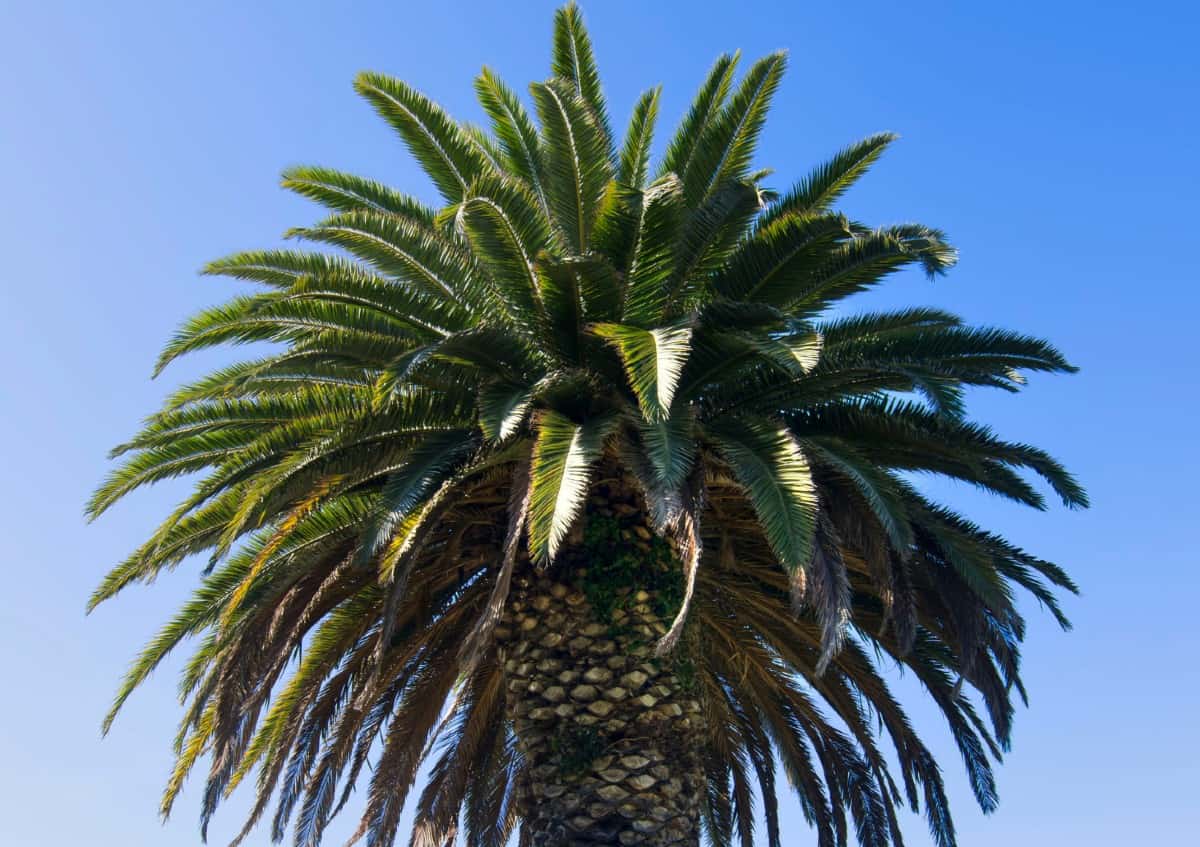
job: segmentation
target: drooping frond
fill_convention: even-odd
[[[577,424],[551,411],[546,411],[538,422],[538,434],[531,472],[531,501],[529,511],[529,544],[532,557],[537,561],[551,562],[561,547],[572,525],[579,516],[585,498],[592,466],[601,456],[605,440],[611,428],[611,421],[605,418]]]
[[[184,476],[196,487],[94,590],[88,609],[198,558],[201,584],[129,665],[103,728],[165,659],[191,643],[178,688],[184,707],[161,811],[166,815],[198,769],[202,833],[224,798],[248,782],[255,797],[237,845],[265,820],[274,840],[316,847],[360,784],[366,805],[352,843],[395,844],[407,799],[416,803],[413,847],[504,847],[514,833],[528,845],[546,765],[605,769],[601,778],[648,786],[694,754],[687,806],[713,845],[781,845],[780,774],[822,847],[902,845],[899,806],[925,813],[935,844],[956,843],[942,770],[887,681],[891,667],[913,675],[945,722],[981,809],[997,807],[996,764],[1011,742],[1028,595],[1069,628],[1060,595],[1079,591],[1066,573],[926,495],[919,482],[934,475],[1040,509],[1050,492],[1070,508],[1088,505],[1082,485],[1044,449],[1007,440],[969,416],[972,387],[1019,392],[1031,374],[1074,372],[1068,357],[1046,341],[925,307],[857,313],[844,301],[910,269],[941,277],[957,258],[944,232],[918,223],[868,227],[838,206],[896,137],[884,132],[849,146],[778,194],[755,152],[787,61],[781,52],[752,63],[738,79],[738,53],[719,57],[654,163],[659,88],[639,97],[623,134],[615,136],[582,13],[572,3],[555,15],[550,79],[531,85],[532,109],[489,68],[474,83],[489,128],[460,123],[409,85],[377,72],[359,75],[355,87],[398,134],[443,197],[438,209],[368,177],[311,165],[285,170],[283,186],[326,209],[324,218],[289,231],[309,248],[235,252],[202,270],[250,284],[250,292],[193,315],[165,345],[157,370],[197,350],[266,342],[271,348],[182,385],[111,456],[117,463],[85,507],[93,519],[135,490]],[[598,686],[581,686],[591,726],[626,699],[688,723],[686,751],[653,767],[634,750],[600,751],[586,734],[529,742],[529,720],[565,727],[578,669],[524,659],[511,640],[531,584],[554,586],[519,624],[543,645],[584,645]],[[593,615],[579,636],[566,622],[572,608]],[[542,665],[550,682],[533,686],[523,674]]]
[[[734,418],[710,427],[723,457],[730,465],[736,478],[744,488],[773,551],[788,571],[804,570],[812,551],[817,505],[809,464],[798,444],[785,428],[762,420]]]

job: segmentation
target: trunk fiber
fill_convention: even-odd
[[[653,579],[596,587],[595,572],[613,569],[594,560],[623,556],[626,577],[631,554],[653,561],[652,546],[638,519],[632,532],[629,520],[609,519],[614,543],[581,551],[555,580],[533,574],[517,577],[497,634],[507,679],[507,707],[526,766],[526,783],[522,787],[524,820],[521,843],[542,847],[583,847],[587,845],[698,845],[702,772],[696,744],[700,705],[691,694],[686,662],[678,657],[652,655],[655,641],[668,627],[674,612],[664,595],[676,596]]]

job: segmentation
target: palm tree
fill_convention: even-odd
[[[923,808],[937,844],[955,843],[940,768],[890,689],[882,669],[895,663],[920,681],[949,725],[980,807],[996,806],[992,765],[1009,743],[1024,622],[1014,603],[1021,587],[1065,625],[1055,589],[1076,590],[1066,573],[927,498],[911,481],[917,471],[943,475],[1040,509],[1044,498],[1018,471],[1037,473],[1069,507],[1087,504],[1079,484],[1042,450],[1003,440],[963,416],[968,385],[1018,391],[1025,372],[1074,370],[1049,343],[1005,330],[966,327],[958,317],[929,307],[831,317],[844,299],[911,265],[937,277],[956,260],[942,232],[915,223],[871,229],[833,207],[894,139],[881,133],[844,149],[783,194],[768,189],[752,155],[786,58],[770,54],[735,80],[736,54],[718,58],[656,168],[649,163],[660,92],[645,92],[617,144],[580,14],[572,4],[555,15],[552,78],[530,87],[537,120],[489,69],[475,83],[492,132],[460,123],[398,79],[364,72],[355,86],[408,145],[445,200],[436,210],[374,181],[315,166],[287,170],[283,185],[329,208],[329,217],[291,234],[338,252],[239,252],[206,268],[262,287],[188,320],[167,345],[158,369],[185,353],[226,343],[275,342],[268,354],[220,370],[177,391],[116,454],[125,457],[87,506],[94,518],[133,489],[176,475],[201,473],[194,492],[95,591],[90,607],[197,554],[209,557],[199,589],[134,661],[109,716],[181,641],[199,639],[180,684],[185,708],[161,813],[168,814],[190,770],[207,758],[201,827],[235,786],[256,773],[257,800],[239,842],[276,801],[271,835],[314,846],[373,760],[358,839],[390,845],[420,767],[428,766],[411,844],[501,846],[518,830],[521,845],[651,844],[751,844],[759,802],[768,845],[781,844],[776,781],[785,776],[822,845],[846,842],[849,827],[862,845],[901,844],[897,807]]]

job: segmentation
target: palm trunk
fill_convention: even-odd
[[[666,629],[672,614],[660,576],[634,580],[634,585],[597,585],[596,573],[621,556],[623,575],[629,576],[629,550],[641,556],[641,575],[666,572],[635,513],[634,520],[609,518],[611,527],[621,527],[615,544],[585,545],[555,580],[534,575],[517,578],[498,633],[507,679],[507,708],[525,763],[523,843],[541,847],[580,847],[584,845],[698,845],[702,775],[695,734],[701,707],[690,691],[686,664],[672,657],[655,658],[653,644]]]

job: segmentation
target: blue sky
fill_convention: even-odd
[[[971,320],[1051,336],[1083,371],[1075,377],[1036,378],[1020,397],[973,395],[971,412],[1011,438],[1037,442],[1067,462],[1089,487],[1095,506],[1088,512],[1027,513],[953,486],[932,487],[988,526],[1070,569],[1085,591],[1066,603],[1077,629],[1064,635],[1034,605],[1024,667],[1033,707],[1018,714],[1013,751],[1000,773],[1001,809],[986,819],[975,809],[950,740],[908,680],[899,686],[946,764],[962,845],[1182,843],[1192,831],[1200,754],[1196,544],[1197,396],[1193,354],[1199,303],[1192,213],[1200,185],[1196,13],[1185,3],[747,3],[592,2],[585,5],[614,118],[622,122],[640,89],[662,82],[664,124],[677,119],[714,56],[733,47],[753,56],[784,46],[792,62],[759,151],[781,187],[839,147],[876,130],[897,130],[903,139],[844,204],[857,218],[880,223],[914,219],[945,228],[963,253],[959,268],[937,284],[906,274],[858,305],[925,303],[955,309]],[[288,164],[317,163],[358,171],[430,198],[431,191],[399,143],[349,88],[355,71],[372,68],[408,79],[462,118],[480,120],[470,81],[485,62],[516,86],[547,75],[551,3],[278,3],[22,3],[0,0],[0,160],[3,164],[0,443],[5,444],[3,499],[5,589],[0,594],[0,787],[2,844],[198,845],[196,788],[186,793],[165,828],[155,818],[175,723],[174,664],[154,676],[102,742],[97,727],[124,664],[195,581],[193,566],[83,617],[84,599],[105,569],[129,551],[183,491],[168,484],[133,498],[92,527],[80,519],[84,498],[106,469],[105,454],[178,382],[229,358],[227,352],[196,357],[149,381],[155,352],[184,315],[230,294],[235,287],[194,274],[204,261],[238,249],[273,245],[284,228],[313,220],[317,210],[277,189],[277,173]],[[211,838],[221,844],[237,826],[245,797],[218,817]],[[784,821],[789,843],[808,843],[799,809],[789,802]],[[909,844],[929,844],[924,823],[908,817]]]

